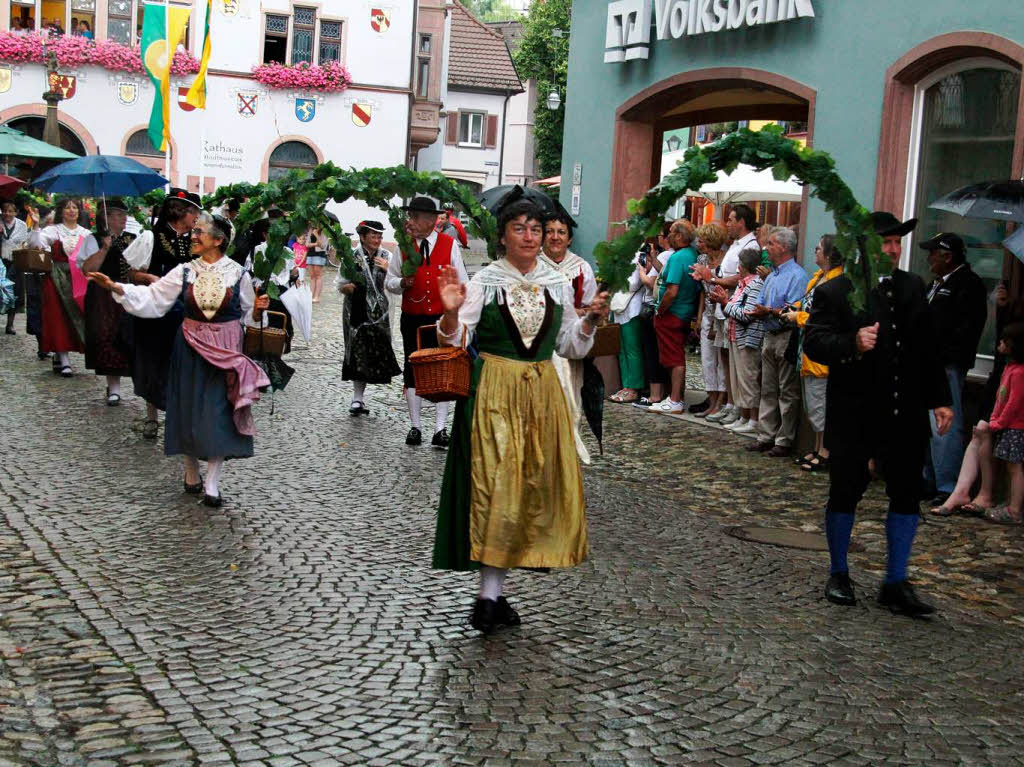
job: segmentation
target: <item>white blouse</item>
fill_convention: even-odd
[[[182,292],[185,269],[189,269],[188,284],[194,283],[199,272],[213,272],[218,274],[226,287],[233,287],[237,281],[240,289],[240,298],[242,313],[242,323],[257,328],[261,324],[252,319],[252,309],[256,298],[251,279],[243,275],[243,268],[228,257],[223,257],[211,265],[197,258],[186,264],[179,264],[158,281],[149,285],[131,285],[119,283],[124,291],[123,296],[113,292],[114,300],[123,306],[127,312],[135,316],[152,319],[164,316],[173,306]],[[264,313],[262,324],[266,324],[267,318]]]
[[[588,335],[583,328],[583,318],[576,316],[571,285],[565,285],[556,296],[563,309],[561,322],[556,341],[556,351],[560,356],[570,359],[583,359],[594,344],[594,330]],[[521,334],[524,345],[529,347],[541,325],[537,320],[538,314],[542,319],[546,302],[544,288],[539,288],[535,291],[522,289],[518,286],[509,286],[497,300],[506,299],[512,316]],[[473,336],[485,304],[485,289],[475,277],[467,286],[466,299],[459,313],[460,325],[453,334],[446,334],[441,327],[441,319],[437,324],[437,334],[441,345],[456,346],[461,344],[464,327],[467,340]]]
[[[70,229],[62,224],[55,224],[30,233],[28,240],[30,246],[49,249],[56,241],[60,240],[65,254],[69,260],[75,255],[76,265],[80,268],[87,259],[99,251],[99,246],[94,236],[86,229],[80,226]],[[76,254],[75,249],[82,237],[86,238]]]

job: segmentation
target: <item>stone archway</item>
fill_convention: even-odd
[[[616,110],[609,217],[609,222],[624,220],[628,215],[626,206],[628,199],[641,197],[658,182],[660,174],[661,138],[663,131],[720,121],[758,119],[807,121],[807,144],[813,146],[816,90],[799,82],[767,71],[738,67],[701,69],[678,74],[658,82],[629,99]],[[801,216],[801,235],[805,226],[806,216]],[[806,210],[807,194],[805,189],[803,209]],[[609,223],[609,238],[615,228]]]

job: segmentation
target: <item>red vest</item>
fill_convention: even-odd
[[[402,310],[404,314],[425,315],[439,315],[443,313],[438,284],[441,268],[451,265],[451,257],[454,240],[449,236],[438,232],[436,241],[428,256],[429,264],[425,262],[416,270],[414,285],[403,293]],[[409,258],[403,253],[403,261]]]

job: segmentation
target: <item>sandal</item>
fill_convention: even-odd
[[[794,459],[794,463],[798,466],[803,466],[809,464],[816,458],[821,457],[817,451],[813,451],[806,455],[798,457]]]
[[[142,436],[147,439],[156,439],[158,431],[159,425],[156,420],[148,420],[144,422],[142,433]]]
[[[801,464],[801,469],[810,473],[826,470],[828,469],[830,462],[829,458],[824,457],[817,453],[815,453],[815,457],[805,463]]]
[[[973,502],[962,505],[960,508],[960,513],[970,516],[979,517],[986,517],[990,509],[987,508]]]
[[[1008,506],[1000,506],[1000,507],[989,509],[985,512],[984,517],[987,520],[994,523],[1006,525],[1022,525],[1022,516],[1018,515],[1015,516]]]
[[[935,516],[946,517],[962,513],[965,509],[965,505],[961,505],[947,506],[943,505],[938,507],[933,507],[929,509],[929,513]]]
[[[630,395],[625,394],[621,391],[610,397],[610,401],[620,404],[631,404],[637,402],[639,399],[638,395],[634,392]]]

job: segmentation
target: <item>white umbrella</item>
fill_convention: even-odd
[[[719,170],[717,181],[702,186],[699,191],[688,191],[685,196],[703,197],[718,206],[755,201],[801,202],[803,195],[802,186],[793,178],[783,181],[776,180],[771,170],[758,171],[751,166],[740,164],[731,175]]]

